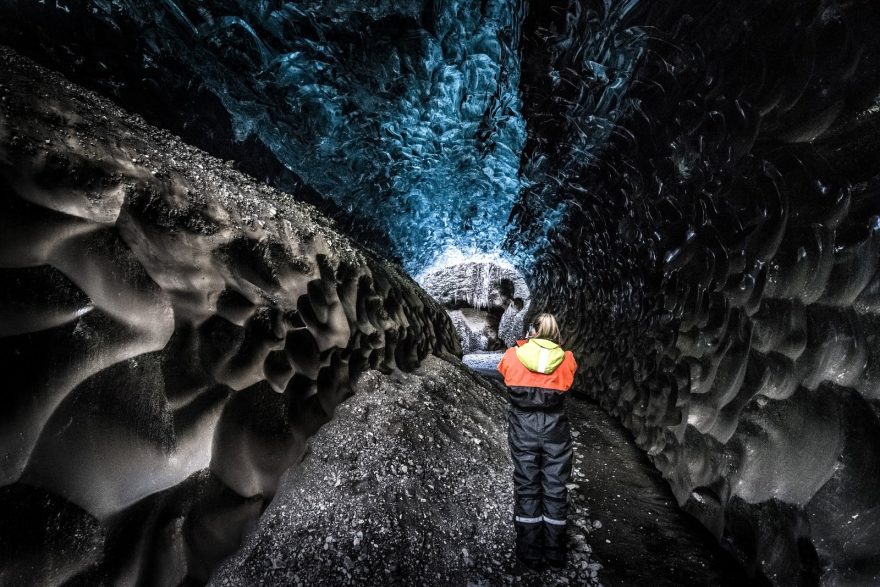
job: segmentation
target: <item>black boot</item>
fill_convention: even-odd
[[[523,574],[540,573],[544,568],[544,562],[538,559],[526,559],[518,557],[516,558],[517,564],[517,570],[518,574]]]

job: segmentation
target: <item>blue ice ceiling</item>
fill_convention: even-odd
[[[416,272],[447,250],[488,253],[499,252],[506,234],[508,217],[519,190],[518,168],[525,135],[525,122],[520,112],[518,39],[525,8],[514,0],[403,1],[349,2],[192,2],[120,0],[93,3],[93,13],[110,20],[121,11],[137,23],[155,54],[172,52],[220,100],[232,116],[237,140],[256,135],[287,168],[352,214],[386,231],[409,271]]]
[[[0,25],[0,31],[35,58],[112,97],[125,108],[142,114],[151,122],[322,209],[340,222],[343,229],[387,258],[398,259],[416,276],[437,261],[493,259],[512,263],[525,273],[559,235],[559,228],[576,219],[584,238],[605,238],[603,228],[592,229],[608,196],[600,189],[606,172],[596,170],[619,118],[641,106],[627,97],[633,73],[645,50],[646,38],[635,15],[643,5],[636,0],[560,5],[529,3],[524,0],[417,0],[357,2],[198,0],[93,0],[80,4],[34,0],[0,0],[0,17],[27,22],[27,27]],[[605,263],[586,254],[563,262]]]

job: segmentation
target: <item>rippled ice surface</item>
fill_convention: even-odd
[[[224,1],[207,2],[92,1],[92,15],[110,22],[122,19],[136,22],[150,47],[144,59],[171,54],[202,84],[218,96],[233,118],[238,140],[255,135],[291,170],[344,208],[387,232],[411,272],[424,267],[445,250],[498,251],[507,232],[507,220],[519,189],[518,168],[526,126],[520,111],[518,41],[525,7],[514,0],[423,2],[299,2],[295,3]]]

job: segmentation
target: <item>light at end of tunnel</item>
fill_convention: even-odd
[[[470,263],[492,265],[499,268],[519,273],[517,269],[504,253],[499,250],[493,251],[483,251],[475,249],[464,249],[452,246],[437,254],[433,261],[429,263],[427,267],[415,276],[415,280],[424,287],[425,279],[429,276],[447,268]]]

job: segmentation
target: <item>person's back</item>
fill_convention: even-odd
[[[543,559],[556,568],[565,564],[565,529],[567,510],[567,484],[572,464],[572,444],[568,420],[563,409],[564,398],[573,381],[577,365],[571,351],[564,351],[558,344],[560,336],[555,318],[550,314],[541,314],[533,321],[528,341],[517,341],[517,346],[507,350],[498,367],[509,390],[509,442],[514,465],[516,556],[523,564],[535,570]]]

